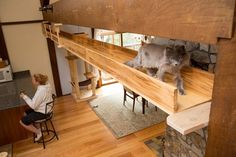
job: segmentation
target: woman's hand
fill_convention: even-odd
[[[23,98],[25,94],[24,93],[20,93],[20,97]]]

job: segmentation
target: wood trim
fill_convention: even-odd
[[[52,71],[53,77],[56,93],[57,96],[62,96],[62,91],[61,86],[59,73],[58,69],[57,60],[56,56],[55,45],[53,41],[47,38],[47,42],[49,54],[50,60]]]
[[[8,61],[10,65],[10,61],[7,49],[5,41],[4,36],[2,29],[2,27],[0,24],[0,57],[4,60],[8,60]]]
[[[15,25],[26,24],[39,23],[43,22],[45,20],[32,20],[28,21],[21,21],[7,22],[1,22],[0,24],[4,26],[7,25]]]

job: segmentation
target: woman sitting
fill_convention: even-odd
[[[24,115],[20,121],[20,124],[26,129],[36,134],[35,142],[41,139],[42,135],[41,130],[37,128],[33,125],[34,122],[38,120],[45,119],[47,115],[45,112],[46,105],[47,103],[52,101],[52,91],[51,87],[49,83],[47,83],[48,79],[49,78],[45,75],[39,74],[34,74],[32,77],[32,81],[33,85],[37,88],[37,90],[33,98],[32,99],[28,97],[25,93],[22,92],[20,95],[21,98],[24,99],[27,104],[27,105],[31,108],[26,110]],[[51,109],[47,109],[48,111]]]

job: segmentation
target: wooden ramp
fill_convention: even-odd
[[[60,32],[59,28],[60,27],[56,25],[52,26],[48,24],[42,23],[43,33],[46,37],[51,39],[55,42],[61,47],[65,48],[73,54],[85,61],[91,64],[101,70],[105,71],[110,74],[116,79],[126,86],[146,99],[161,109],[169,114],[175,113],[208,101],[211,100],[212,95],[213,81],[214,75],[210,73],[196,69],[192,68],[187,68],[183,69],[182,74],[186,90],[186,95],[183,96],[179,95],[175,86],[171,75],[166,75],[165,82],[160,81],[155,78],[151,77],[144,73],[133,68],[131,68],[123,64],[123,63],[132,59],[136,56],[137,52],[133,50],[128,49],[98,41],[79,35],[74,35],[66,33]]]

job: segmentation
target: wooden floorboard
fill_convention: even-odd
[[[55,115],[53,120],[55,127],[58,132],[59,136],[59,140],[54,140],[51,142],[46,144],[46,149],[44,150],[41,144],[33,143],[32,138],[17,142],[13,144],[13,151],[14,157],[55,157],[94,157],[92,156],[101,157],[150,157],[155,156],[147,146],[143,142],[144,140],[149,138],[163,133],[165,129],[165,124],[163,123],[151,127],[122,138],[118,139],[115,138],[110,131],[97,116],[92,110],[87,102],[77,103],[73,100],[72,96],[65,96],[57,99],[54,111]]]

